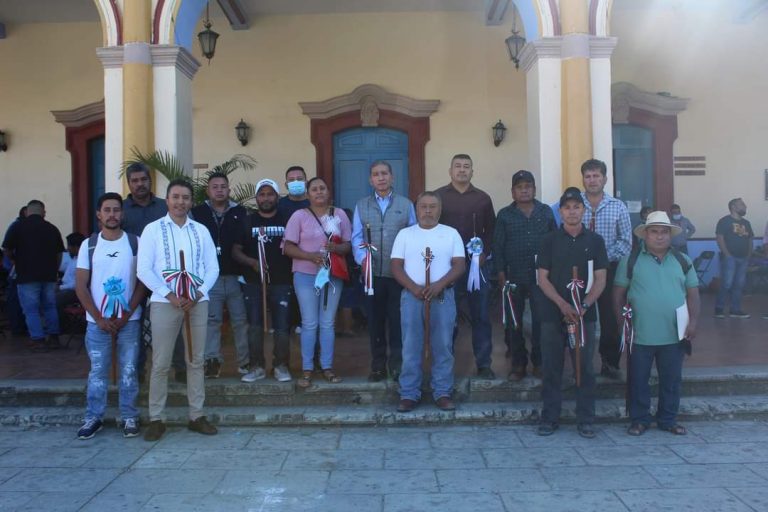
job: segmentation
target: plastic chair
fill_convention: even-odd
[[[701,287],[705,286],[704,285],[703,276],[707,273],[711,265],[715,255],[715,251],[704,251],[694,259],[693,264],[695,270]]]

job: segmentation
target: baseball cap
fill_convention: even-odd
[[[519,182],[526,181],[535,184],[535,179],[532,173],[526,170],[519,170],[513,175],[512,180],[512,187],[516,186]]]
[[[269,186],[273,188],[276,194],[280,195],[279,187],[277,183],[273,180],[271,179],[263,179],[256,183],[256,193],[264,186]]]
[[[564,192],[559,201],[559,206],[561,207],[569,200],[575,200],[583,205],[584,201],[580,190],[575,187],[568,187]]]

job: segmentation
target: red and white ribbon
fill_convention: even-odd
[[[515,285],[507,281],[502,288],[502,313],[503,325],[507,328],[510,319],[513,327],[516,331],[519,327],[519,323],[514,305],[513,297],[513,293],[515,289]],[[509,315],[507,315],[507,310],[509,310]]]
[[[633,313],[631,304],[627,303],[622,309],[623,326],[620,341],[620,353],[623,353],[625,349],[631,354],[633,342],[634,342]]]
[[[579,343],[582,348],[585,344],[585,333],[584,322],[582,318],[582,309],[579,289],[583,289],[585,285],[584,281],[577,279],[572,279],[570,283],[567,286],[571,293],[572,304],[579,315],[580,318],[579,323],[580,339]]]
[[[270,280],[269,275],[269,270],[266,256],[265,245],[269,240],[264,226],[260,226],[258,231],[257,240],[258,245],[259,267],[260,277],[262,285],[268,284]]]
[[[359,248],[366,251],[362,264],[364,275],[363,274],[364,284],[364,290],[366,295],[370,296],[374,295],[373,278],[373,253],[378,250],[375,246],[366,242],[359,244]]]

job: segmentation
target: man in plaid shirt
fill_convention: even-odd
[[[621,374],[619,369],[620,361],[618,324],[612,304],[610,291],[613,287],[613,283],[618,263],[622,257],[630,253],[632,246],[632,229],[628,209],[622,201],[609,195],[604,189],[607,179],[606,164],[601,160],[591,159],[584,162],[581,167],[584,189],[583,196],[586,206],[583,223],[587,228],[602,236],[606,246],[609,263],[605,292],[599,297],[598,304],[600,323],[600,332],[599,349],[602,362],[601,375],[620,380]]]

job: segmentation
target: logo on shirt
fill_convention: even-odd
[[[119,252],[120,251],[114,251],[116,252],[109,254],[111,253],[106,253],[107,256],[111,258],[116,258],[118,256]]]
[[[732,223],[733,234],[739,237],[748,237],[750,236],[747,230],[745,225],[738,223]]]
[[[285,229],[283,226],[266,226],[264,228],[265,234],[268,238],[279,237],[283,237]],[[260,227],[252,227],[252,238],[258,238],[259,234]]]

